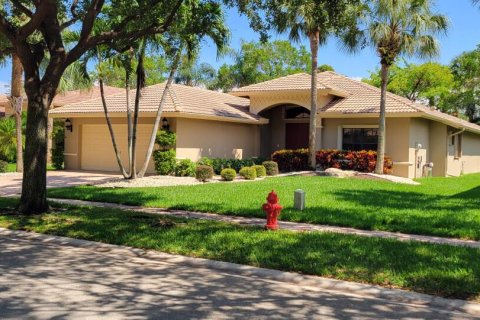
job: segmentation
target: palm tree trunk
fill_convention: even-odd
[[[316,133],[317,125],[316,127],[317,119],[317,99],[318,94],[317,85],[317,77],[318,57],[319,37],[319,33],[318,31],[309,35],[310,45],[312,58],[311,75],[311,106],[310,115],[309,138],[309,160],[310,166],[314,171],[316,168]]]
[[[103,103],[104,112],[106,120],[109,130],[117,162],[119,166],[121,173],[125,179],[128,179],[129,177],[122,162],[118,149],[115,136],[109,115],[107,106],[105,98],[103,80],[104,79],[100,78],[99,81],[101,95],[102,105]]]
[[[386,100],[388,77],[389,67],[386,63],[382,63],[381,70],[381,90],[380,111],[379,120],[378,139],[377,158],[375,170],[376,174],[384,174],[384,164],[386,133]]]
[[[12,56],[12,68],[11,91],[11,101],[10,99],[12,110],[14,111],[16,124],[16,140],[17,144],[16,161],[16,172],[23,172],[23,149],[22,126],[22,113],[23,99],[22,88],[23,66],[18,56],[14,53]]]
[[[132,118],[132,112],[130,104],[130,78],[129,71],[127,71],[125,81],[126,98],[127,114],[127,128],[128,134],[127,132],[128,138],[127,136],[128,152],[128,167],[131,168],[132,164],[133,153],[132,142],[133,133]],[[132,177],[132,172],[130,171],[128,175],[128,179]]]
[[[167,94],[171,86],[173,79],[175,73],[176,73],[179,63],[181,54],[180,49],[174,61],[164,90],[160,101],[151,135],[150,140],[145,159],[144,163],[138,175],[139,178],[142,178],[146,172],[152,155],[155,143],[155,139],[158,131],[161,117],[165,103]]]

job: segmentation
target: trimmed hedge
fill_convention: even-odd
[[[266,175],[266,168],[262,165],[256,165],[252,166],[256,171],[256,176],[259,177],[265,177]]]
[[[329,150],[321,150],[317,151],[316,156],[317,164],[318,164],[325,169],[330,168],[336,168],[344,170],[352,170],[360,172],[372,172],[375,170],[377,155],[376,151],[342,151],[340,150],[333,149]],[[384,173],[388,174],[392,173],[393,163],[392,159],[385,155],[384,164]]]
[[[0,160],[0,173],[4,173],[7,172],[7,168],[8,164],[6,161]]]
[[[185,159],[178,161],[175,168],[175,176],[184,177],[191,177],[195,176],[196,164],[192,160],[188,159]]]
[[[206,157],[202,157],[196,164],[203,165],[208,165],[213,167],[215,174],[220,174],[223,169],[229,168],[233,169],[238,173],[242,167],[248,167],[256,165],[260,165],[266,159],[260,158],[238,159],[234,159],[216,158],[210,159]]]
[[[155,168],[156,172],[160,175],[170,175],[174,173],[175,172],[176,162],[176,153],[174,149],[173,149],[165,151],[159,150],[154,151],[153,153]]]
[[[296,150],[281,150],[277,151],[272,154],[272,160],[278,164],[278,167],[281,172],[285,172],[300,171],[310,170],[308,158],[309,157],[308,153],[308,149],[298,149]]]
[[[230,168],[226,168],[228,169],[223,169],[221,172],[221,177],[226,181],[233,181],[236,177],[237,174],[235,170]]]
[[[239,173],[241,176],[247,180],[255,180],[257,176],[257,172],[255,168],[251,167],[245,167],[241,169]]]
[[[202,182],[206,182],[211,179],[212,179],[214,174],[213,169],[212,167],[204,165],[200,165],[196,167],[195,173],[196,179]]]
[[[207,157],[203,157],[199,159],[196,164],[200,166],[200,165],[213,167],[213,160]]]
[[[278,165],[276,162],[272,161],[265,161],[261,164],[266,168],[266,174],[269,176],[273,176],[278,175],[279,172]]]

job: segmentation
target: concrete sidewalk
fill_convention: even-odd
[[[289,319],[294,318],[341,319],[470,319],[480,316],[480,308],[478,304],[457,300],[451,300],[398,290],[307,276],[208,260],[191,258],[72,239],[0,229],[0,316],[4,319],[33,318],[37,319],[64,318],[74,319],[97,318],[133,319],[150,318],[175,319]]]
[[[280,229],[302,232],[315,231],[347,234],[370,237],[391,238],[402,241],[414,241],[457,246],[463,246],[475,248],[480,248],[480,242],[471,240],[465,240],[449,238],[409,234],[395,232],[364,230],[342,227],[283,221],[279,221]],[[209,213],[194,212],[181,210],[170,210],[159,208],[150,208],[109,203],[87,201],[68,199],[50,199],[48,200],[62,204],[81,206],[88,206],[108,208],[113,208],[130,211],[138,212],[161,215],[168,215],[186,218],[211,220],[244,225],[257,226],[264,226],[265,219],[241,217]]]

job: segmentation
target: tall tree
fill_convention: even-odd
[[[392,65],[389,72],[389,80],[387,86],[387,90],[391,92],[407,98],[413,102],[425,103],[431,106],[439,106],[444,105],[443,101],[448,98],[454,84],[454,77],[449,67],[438,63],[430,62],[422,64],[407,64],[403,67],[396,65]],[[381,87],[381,77],[380,70],[370,74],[370,79],[363,79],[364,81],[377,87]]]
[[[239,87],[261,82],[288,75],[301,72],[308,72],[310,68],[311,57],[307,49],[303,46],[297,48],[290,43],[290,41],[277,40],[270,42],[242,42],[240,50],[231,53],[234,63],[230,65],[225,64],[221,66],[217,72],[217,78],[214,87],[225,91],[229,91],[235,87]]]
[[[271,13],[271,25],[281,33],[288,32],[291,40],[298,41],[303,37],[307,37],[309,41],[311,54],[311,98],[309,140],[309,159],[310,165],[314,170],[316,166],[316,147],[317,113],[318,95],[317,84],[318,54],[319,46],[324,45],[330,35],[333,35],[345,30],[356,29],[357,25],[357,11],[359,7],[360,1],[354,0],[285,0],[283,1],[272,1],[268,7]]]
[[[48,110],[55,95],[61,78],[66,68],[81,57],[85,52],[99,45],[109,45],[124,46],[144,36],[164,33],[171,27],[184,1],[144,1],[128,2],[111,0],[107,2],[103,0],[57,2],[52,0],[27,2],[15,1],[9,3],[3,2],[0,14],[0,31],[11,43],[10,49],[18,55],[24,68],[25,76],[25,91],[28,98],[28,109],[22,193],[19,210],[24,213],[37,213],[46,211],[48,207],[46,196],[47,132]],[[68,49],[65,45],[65,40],[62,30],[71,27],[79,32],[78,40]],[[21,25],[14,24],[15,14],[17,10],[26,15],[29,19]],[[49,54],[50,58],[44,73],[40,73],[40,65],[45,56],[45,49]],[[108,28],[97,28],[99,21]],[[37,40],[31,38],[35,34],[39,35]],[[100,29],[109,31],[96,31]]]
[[[435,35],[446,32],[448,25],[448,19],[443,15],[433,12],[433,0],[379,0],[368,2],[368,12],[366,16],[365,29],[355,33],[347,34],[346,41],[353,46],[368,43],[375,48],[380,58],[381,70],[381,89],[378,140],[377,161],[375,170],[376,174],[383,174],[384,166],[386,128],[386,102],[387,86],[389,79],[389,69],[400,56],[418,56],[422,58],[435,56],[440,51]]]
[[[455,81],[455,86],[449,102],[451,102],[444,104],[449,107],[455,106],[455,109],[450,111],[463,113],[472,122],[476,123],[480,122],[480,45],[478,45],[476,49],[461,54],[453,60],[450,67],[452,71]]]
[[[11,88],[10,101],[11,107],[14,112],[14,114],[16,125],[16,171],[21,173],[23,170],[23,135],[22,118],[23,96],[22,83],[23,85],[23,67],[21,62],[17,54],[13,52],[12,57],[12,67]]]

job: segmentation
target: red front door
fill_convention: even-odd
[[[293,149],[308,148],[309,132],[309,123],[286,123],[286,138],[285,143],[286,149]]]

